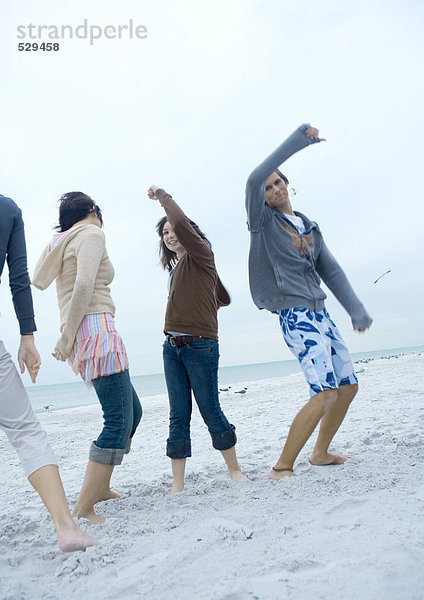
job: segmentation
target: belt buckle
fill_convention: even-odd
[[[175,336],[169,336],[168,339],[169,342],[172,347],[178,347],[178,344],[176,343]]]

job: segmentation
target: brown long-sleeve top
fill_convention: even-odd
[[[178,240],[186,251],[173,270],[170,285],[168,301],[166,310],[164,332],[173,331],[215,339],[218,339],[218,330],[217,311],[219,307],[226,306],[230,304],[230,298],[217,273],[213,253],[208,243],[199,236],[190,224],[185,214],[170,196],[163,189],[157,189],[156,195],[165,212]]]

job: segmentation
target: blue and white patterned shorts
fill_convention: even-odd
[[[319,311],[314,311],[303,308],[291,308],[282,310],[279,315],[280,323],[285,341],[292,352],[298,359],[310,388],[310,395],[312,396],[322,391],[336,389],[340,386],[354,384],[358,382],[348,350],[337,328],[326,309]]]

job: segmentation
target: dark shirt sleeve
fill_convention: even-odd
[[[34,316],[33,303],[27,264],[27,259],[24,226],[21,210],[11,200],[9,205],[2,205],[1,210],[2,226],[0,232],[0,246],[4,250],[9,270],[9,282],[16,316],[19,322],[21,336],[36,331]]]
[[[213,253],[208,243],[199,236],[193,228],[185,214],[171,196],[162,189],[157,189],[156,195],[165,211],[168,220],[172,227],[179,242],[190,256],[200,263],[210,265],[214,264]]]

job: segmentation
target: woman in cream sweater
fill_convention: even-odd
[[[82,488],[73,515],[87,518],[93,523],[104,523],[104,518],[94,512],[94,504],[101,501],[119,497],[110,487],[110,480],[115,465],[121,464],[124,454],[129,453],[131,441],[142,415],[141,405],[129,377],[128,360],[124,344],[115,327],[114,320],[115,309],[109,286],[114,276],[114,270],[106,251],[101,211],[90,197],[80,192],[72,192],[63,195],[60,200],[58,232],[45,249],[36,266],[33,281],[35,287],[44,290],[55,280],[60,313],[61,335],[56,344],[53,354],[57,360],[69,362],[75,373],[80,375],[87,384],[94,387],[103,410],[104,427],[97,439],[91,443],[87,468]]]

